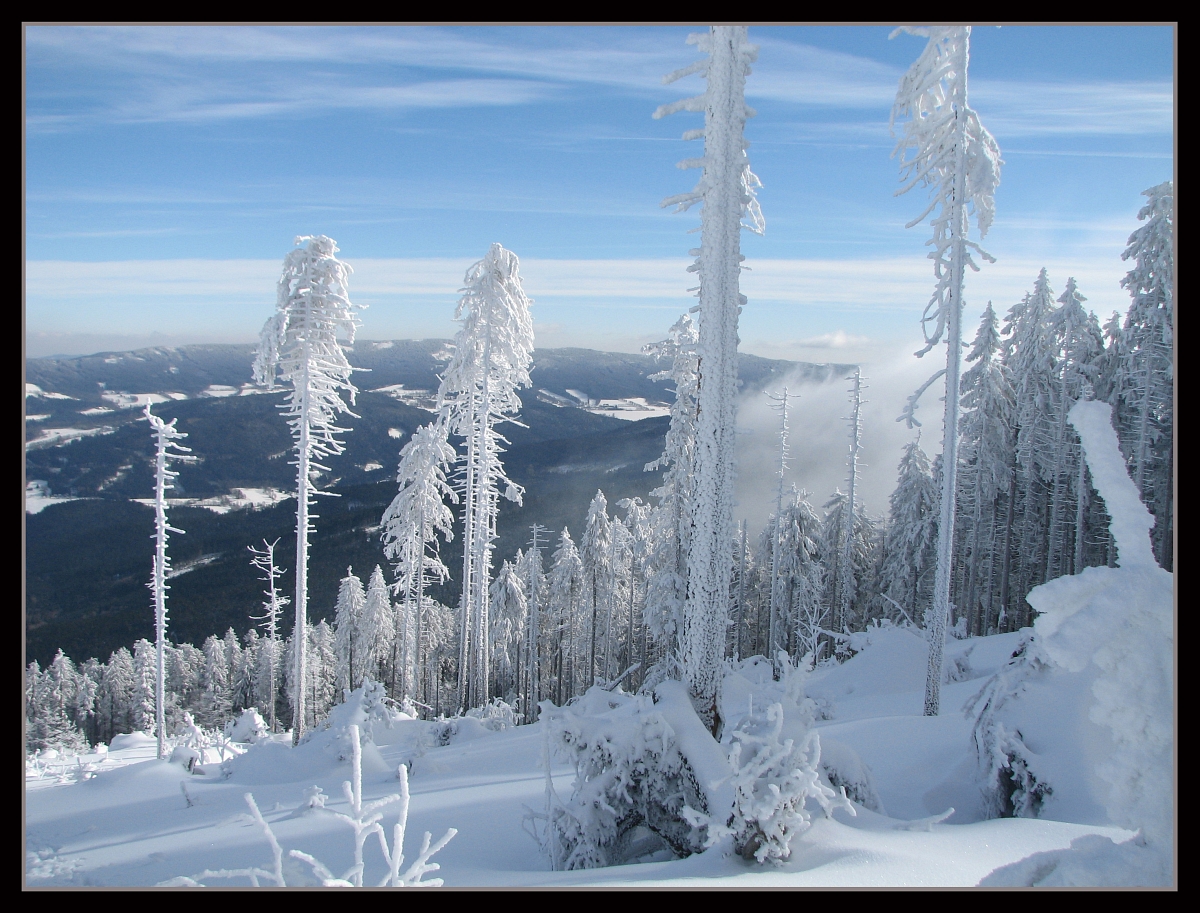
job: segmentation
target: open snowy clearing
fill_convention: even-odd
[[[570,872],[552,872],[533,839],[522,831],[525,812],[544,808],[543,723],[491,732],[476,720],[460,720],[448,745],[430,746],[431,723],[407,719],[376,733],[363,758],[363,799],[377,799],[397,791],[397,766],[410,763],[411,804],[405,853],[411,858],[425,830],[439,836],[451,826],[459,833],[435,859],[447,886],[972,886],[996,869],[1040,852],[1067,848],[1077,838],[1097,834],[1121,843],[1133,834],[1105,823],[1098,807],[1096,820],[982,819],[968,717],[956,710],[1008,656],[1018,635],[1002,635],[948,643],[948,667],[969,669],[966,680],[946,684],[942,717],[921,717],[921,665],[911,661],[924,644],[907,630],[884,630],[851,662],[812,674],[808,691],[834,717],[817,725],[827,754],[856,753],[866,765],[886,816],[856,805],[856,817],[838,809],[831,820],[816,816],[812,827],[793,841],[791,858],[780,866],[747,863],[724,842],[693,858]],[[26,772],[26,880],[29,885],[149,885],[211,869],[270,864],[270,847],[249,814],[243,794],[251,792],[283,848],[309,852],[337,872],[352,863],[353,839],[348,827],[325,812],[307,810],[306,790],[319,785],[332,810],[344,810],[341,782],[350,778],[350,766],[332,733],[321,733],[295,750],[284,741],[260,742],[222,768],[213,748],[208,749],[198,776],[177,763],[153,760],[154,740],[139,734],[117,738],[111,752],[74,759],[49,758]],[[383,876],[383,859],[372,840],[365,854],[368,884]],[[554,764],[554,787],[561,796],[571,793],[572,768]],[[284,865],[289,884],[313,883],[311,873],[292,859]],[[207,879],[207,884],[245,884],[245,880]],[[970,650],[970,663],[954,663]],[[1065,794],[1083,785],[1064,784]],[[937,822],[952,805],[955,814]]]

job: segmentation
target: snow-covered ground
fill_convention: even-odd
[[[380,393],[416,408],[431,412],[436,412],[436,392],[428,390],[415,388],[411,389],[407,388],[402,384],[395,384],[373,389],[368,392]]]
[[[227,513],[232,510],[245,509],[259,509],[289,498],[292,494],[271,488],[234,488],[227,494],[203,499],[189,498],[164,499],[169,507],[181,506],[202,507],[219,514]],[[154,498],[139,498],[132,501],[153,507],[155,503]]]
[[[665,416],[670,414],[670,406],[662,403],[651,403],[643,398],[628,398],[624,399],[600,399],[597,405],[586,407],[586,411],[596,414],[629,421],[636,421],[644,419]]]
[[[856,752],[867,767],[885,815],[858,806],[854,818],[838,809],[829,820],[817,813],[812,827],[793,841],[791,858],[779,866],[748,863],[723,844],[687,859],[572,872],[552,872],[533,839],[522,829],[525,811],[544,807],[543,723],[491,732],[475,720],[458,721],[458,731],[445,746],[434,746],[432,723],[405,719],[377,732],[363,759],[363,799],[377,799],[398,790],[397,765],[410,764],[411,806],[405,852],[413,859],[421,833],[457,828],[459,833],[435,859],[447,886],[968,886],[1035,853],[1067,849],[1075,839],[1093,834],[1126,841],[1133,833],[1100,820],[1057,820],[1052,805],[1043,818],[981,819],[981,796],[975,781],[970,719],[958,710],[1011,654],[1017,634],[949,642],[946,667],[957,670],[943,692],[943,716],[921,716],[925,649],[920,637],[902,629],[881,629],[853,660],[811,676],[807,690],[830,717],[817,725],[827,753],[842,757]],[[270,865],[270,849],[243,796],[249,791],[284,849],[309,852],[338,873],[352,865],[353,836],[346,824],[325,813],[296,814],[311,787],[320,786],[332,810],[346,810],[341,785],[351,774],[344,747],[330,734],[321,734],[295,750],[286,740],[256,744],[222,769],[213,756],[193,775],[179,764],[155,760],[150,736],[121,737],[104,756],[46,760],[26,773],[27,884],[149,885],[211,869]],[[384,876],[383,858],[372,839],[365,856],[369,884]],[[291,859],[284,863],[289,883],[313,883],[308,869]],[[553,774],[557,792],[569,795],[573,774],[568,766],[555,764]],[[382,820],[390,835],[394,816]],[[206,879],[208,884],[247,882]]]
[[[43,429],[39,437],[26,442],[25,449],[29,450],[62,445],[89,436],[111,434],[118,430],[113,426],[104,425],[99,427],[82,429],[78,428],[51,428]]]

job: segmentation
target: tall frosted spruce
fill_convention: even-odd
[[[269,598],[263,603],[264,615],[251,617],[255,620],[261,621],[264,632],[263,647],[267,652],[266,672],[268,677],[269,723],[271,733],[275,732],[277,724],[276,717],[278,671],[276,667],[279,655],[278,619],[280,611],[292,600],[279,594],[276,583],[283,570],[275,565],[274,552],[279,540],[268,543],[264,537],[262,550],[247,546],[253,556],[251,565],[262,571],[264,576],[259,578],[269,585],[264,594]]]
[[[450,575],[441,559],[437,544],[438,532],[447,543],[453,539],[453,514],[445,502],[446,497],[457,504],[458,497],[446,480],[445,472],[458,455],[448,442],[446,424],[441,420],[418,428],[401,451],[397,477],[399,491],[381,518],[385,556],[393,560],[397,591],[399,595],[397,631],[412,632],[414,655],[411,660],[401,655],[407,647],[408,637],[394,640],[393,679],[399,674],[401,684],[398,691],[394,680],[392,691],[407,696],[406,685],[409,667],[413,670],[414,692],[417,701],[426,700],[423,692],[429,605],[426,590],[431,582],[443,583]]]
[[[744,26],[712,26],[707,34],[692,34],[687,40],[709,56],[663,78],[666,83],[697,73],[707,81],[705,94],[660,107],[654,114],[656,119],[681,110],[705,113],[705,128],[684,132],[684,139],[704,139],[704,156],[679,163],[682,168],[701,167],[704,173],[692,192],[665,199],[663,206],[675,205],[680,212],[701,201],[701,247],[690,252],[698,258],[688,271],[699,272],[699,340],[700,362],[696,458],[696,503],[688,564],[687,598],[682,645],[685,680],[697,712],[713,732],[718,727],[717,696],[730,594],[735,421],[734,402],[737,378],[738,315],[746,299],[740,293],[740,230],[743,226],[761,234],[765,226],[753,189],[760,184],[749,168],[744,135],[744,121],[754,113],[744,102],[745,80],[757,55]]]
[[[506,439],[495,429],[500,422],[513,420],[522,406],[516,389],[530,386],[529,370],[534,346],[530,301],[523,289],[516,255],[494,242],[485,257],[468,269],[455,317],[463,322],[454,342],[454,354],[443,375],[438,394],[439,409],[449,430],[465,439],[461,485],[464,521],[461,635],[459,663],[459,710],[481,705],[488,700],[489,666],[488,593],[499,496],[521,504],[522,489],[506,476],[500,458]]]
[[[352,345],[359,321],[355,310],[365,306],[350,303],[347,283],[350,267],[336,258],[336,242],[325,236],[306,236],[295,239],[298,247],[287,254],[277,289],[276,311],[263,328],[254,366],[255,381],[273,390],[277,379],[291,384],[292,390],[282,408],[296,443],[297,506],[296,581],[294,644],[293,739],[298,742],[305,728],[307,569],[309,535],[312,530],[310,509],[317,494],[337,495],[316,489],[316,474],[329,468],[317,461],[342,452],[345,446],[335,436],[347,430],[334,424],[337,415],[344,413],[356,418],[342,398],[344,391],[353,406],[357,390],[350,382],[351,369],[339,338]]]
[[[905,412],[911,428],[917,399],[935,378],[944,373],[946,386],[943,441],[944,467],[938,534],[937,563],[924,708],[925,715],[938,715],[953,554],[958,431],[962,298],[965,267],[979,270],[969,254],[972,249],[989,261],[994,260],[975,243],[967,240],[969,207],[973,209],[981,238],[985,236],[994,216],[994,191],[999,182],[1000,151],[968,103],[967,84],[970,26],[904,28],[892,34],[904,32],[929,38],[923,53],[900,81],[891,121],[906,117],[904,133],[892,155],[900,153],[902,177],[907,182],[897,196],[919,185],[932,187],[930,205],[905,227],[916,226],[932,213],[933,237],[929,242],[936,280],[935,290],[921,320],[926,346],[916,355],[923,356],[946,336],[947,366],[912,396]]]
[[[781,536],[781,527],[784,522],[784,505],[785,481],[787,469],[789,428],[788,419],[788,400],[799,396],[789,395],[786,385],[781,394],[767,394],[771,407],[780,413],[778,482],[772,535],[770,609],[768,643],[768,655],[774,664],[778,661],[779,651],[786,649],[786,637],[784,631],[784,616],[786,604],[782,576],[780,568]]]
[[[166,515],[165,491],[174,487],[171,481],[179,475],[168,468],[168,459],[190,453],[190,449],[177,442],[189,435],[176,429],[177,418],[168,423],[151,413],[151,405],[147,404],[143,413],[150,424],[156,442],[155,473],[155,535],[156,547],[151,581],[148,585],[154,595],[156,640],[155,719],[157,738],[157,758],[164,758],[165,709],[166,591],[169,587],[164,583],[169,571],[169,560],[166,550],[169,532],[184,532],[168,525]]]

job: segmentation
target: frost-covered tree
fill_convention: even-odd
[[[1011,614],[1009,625],[1018,628],[1030,622],[1024,599],[1025,594],[1043,578],[1046,560],[1049,489],[1047,484],[1053,472],[1054,456],[1047,443],[1054,438],[1054,423],[1051,407],[1054,397],[1056,358],[1052,321],[1054,299],[1045,268],[1040,271],[1032,292],[1010,310],[1006,318],[1004,361],[1013,380],[1016,475],[1010,485],[1009,511],[1004,536],[1006,558],[1001,581],[1000,613],[1002,617]],[[1012,570],[1010,556],[1017,558],[1016,568]],[[1020,543],[1020,549],[1011,549],[1011,542]]]
[[[419,427],[401,451],[397,478],[399,491],[383,515],[380,523],[385,555],[392,560],[399,598],[396,604],[396,629],[411,635],[412,657],[401,657],[399,651],[408,647],[409,638],[395,640],[392,659],[393,677],[408,675],[411,667],[416,700],[423,700],[425,659],[428,654],[427,636],[429,603],[425,590],[431,582],[443,583],[450,575],[441,559],[437,542],[438,533],[447,543],[453,539],[453,515],[445,502],[447,498],[457,503],[458,497],[447,481],[445,473],[457,456],[448,441],[446,423],[440,421]],[[391,691],[398,693],[394,681]]]
[[[203,689],[201,723],[207,727],[219,728],[229,719],[233,706],[229,657],[224,640],[214,635],[209,635],[202,645],[205,661],[202,677]],[[135,646],[134,661],[136,670],[138,654]]]
[[[1142,192],[1149,200],[1137,215],[1145,223],[1131,235],[1122,257],[1135,263],[1121,283],[1133,297],[1122,332],[1123,351],[1117,381],[1119,431],[1134,481],[1155,518],[1154,542],[1157,559],[1162,567],[1171,571],[1173,542],[1172,491],[1173,444],[1173,296],[1174,292],[1173,231],[1173,183],[1168,181]]]
[[[334,494],[316,488],[318,474],[329,469],[318,461],[343,452],[344,447],[337,435],[347,430],[335,424],[339,414],[353,415],[343,397],[345,393],[353,406],[357,390],[350,381],[352,371],[342,343],[353,344],[359,322],[356,310],[365,306],[350,303],[348,295],[349,266],[336,258],[337,244],[327,236],[306,236],[295,239],[298,247],[287,254],[277,291],[276,313],[264,324],[254,366],[254,380],[273,390],[277,379],[292,385],[285,404],[281,405],[295,441],[297,476],[297,539],[294,643],[295,681],[305,682],[308,554],[309,536],[313,530],[310,512],[317,494]],[[298,742],[306,726],[305,687],[294,691],[294,739]]]
[[[597,663],[597,640],[601,625],[608,629],[611,617],[615,583],[613,560],[614,525],[607,514],[607,501],[602,491],[598,491],[590,503],[580,544],[580,553],[584,574],[584,596],[590,617],[588,667],[585,677],[587,687],[591,687],[598,675],[604,676],[603,666],[607,664],[607,656],[603,656],[601,665]]]
[[[893,154],[900,153],[905,185],[898,193],[903,193],[920,184],[933,188],[929,207],[905,227],[913,227],[934,212],[930,258],[934,260],[936,287],[921,322],[927,345],[917,354],[927,354],[945,335],[947,354],[943,449],[946,459],[938,531],[938,553],[924,714],[938,715],[943,664],[944,632],[949,605],[953,553],[958,442],[959,378],[961,359],[961,321],[965,267],[978,270],[969,253],[974,250],[987,260],[993,259],[974,242],[967,240],[969,210],[973,208],[981,238],[985,236],[994,216],[994,193],[999,181],[1000,153],[997,145],[968,104],[967,84],[970,26],[899,29],[929,38],[925,50],[901,80],[892,114],[893,126],[897,118],[907,118],[904,132]],[[911,419],[917,393],[910,402],[908,414]],[[931,322],[935,328],[931,334],[926,327]]]
[[[854,541],[852,524],[845,524],[841,532],[842,536],[839,548],[838,574],[834,583],[836,588],[833,606],[833,623],[836,629],[842,629],[851,622],[851,610],[854,594]],[[859,505],[856,496],[860,454],[862,425],[861,421],[862,391],[863,387],[860,367],[856,366],[851,383],[851,413],[848,419],[851,429],[849,452],[847,509],[849,516],[856,516]]]
[[[264,573],[261,578],[268,586],[264,593],[267,598],[263,603],[264,615],[254,616],[254,620],[260,621],[264,632],[264,642],[261,647],[258,680],[266,684],[265,688],[259,688],[257,698],[261,705],[264,701],[269,709],[267,721],[273,733],[277,730],[276,710],[277,700],[277,685],[279,678],[278,662],[280,657],[279,614],[291,600],[279,593],[276,582],[283,570],[275,565],[274,551],[279,539],[268,543],[264,537],[262,550],[247,546],[253,556],[251,564]]]
[[[576,675],[578,644],[578,630],[584,585],[584,571],[579,552],[565,526],[552,559],[552,565],[549,577],[549,620],[554,626],[557,649],[554,657],[556,685],[556,702],[560,706],[576,694]]]
[[[541,638],[542,618],[548,603],[548,586],[543,567],[540,536],[546,532],[545,527],[535,524],[531,528],[532,536],[529,549],[518,564],[517,570],[523,585],[527,608],[527,618],[525,630],[523,679],[520,690],[523,696],[521,708],[525,722],[535,722],[538,714],[538,702],[541,698],[542,680],[541,669],[542,665]]]
[[[154,645],[143,638],[135,642],[133,654],[133,678],[134,684],[131,703],[131,724],[136,731],[153,732],[156,719],[156,693],[157,675],[156,652]]]
[[[343,690],[353,690],[361,686],[363,678],[368,670],[365,662],[362,632],[362,617],[366,599],[361,580],[352,573],[352,568],[348,567],[346,576],[341,580],[335,609],[335,650],[337,659],[336,686],[339,692]]]
[[[838,488],[824,506],[825,514],[821,525],[819,553],[824,557],[825,604],[831,621],[839,626],[836,630],[840,633],[861,629],[866,619],[867,592],[873,570],[876,546],[876,530],[874,521],[868,516],[861,503],[851,508],[849,496]],[[845,619],[835,619],[844,604]],[[851,544],[849,549],[844,548],[847,538]]]
[[[897,621],[905,620],[918,624],[929,609],[933,587],[933,573],[936,563],[936,549],[938,494],[928,457],[920,446],[919,437],[905,446],[898,470],[897,485],[889,498],[890,511],[878,583],[879,591],[886,605],[881,607],[886,615]]]
[[[1013,395],[1009,372],[1002,359],[998,320],[989,301],[966,361],[973,365],[963,374],[961,404],[963,411],[960,445],[961,480],[959,509],[968,520],[968,576],[965,593],[959,597],[960,609],[966,612],[970,633],[986,634],[991,620],[993,584],[996,573],[996,512],[999,499],[1008,493],[1013,473],[1012,427],[1013,415]],[[986,559],[988,583],[982,586],[981,573]]]
[[[169,460],[191,452],[178,442],[189,435],[176,429],[177,418],[168,423],[151,413],[151,404],[146,404],[144,414],[150,425],[156,444],[155,469],[155,540],[156,546],[151,580],[148,584],[153,594],[155,613],[156,651],[155,725],[157,736],[157,757],[164,758],[166,667],[166,592],[169,588],[165,581],[169,573],[169,561],[166,549],[169,532],[184,532],[167,525],[165,491],[174,487],[172,481],[179,474],[169,469]]]
[[[698,406],[695,463],[695,505],[688,556],[687,603],[681,647],[685,679],[701,719],[714,731],[719,725],[717,699],[730,596],[735,417],[737,373],[738,315],[746,300],[739,289],[741,267],[740,230],[743,226],[761,234],[765,226],[753,189],[759,182],[750,170],[744,135],[745,120],[755,113],[744,103],[745,80],[757,55],[744,26],[712,26],[707,34],[693,34],[687,39],[708,56],[665,77],[667,83],[691,74],[699,74],[707,81],[705,94],[660,107],[653,115],[657,118],[682,110],[705,113],[704,128],[685,132],[684,139],[704,138],[704,156],[683,161],[682,166],[703,168],[702,177],[692,192],[670,197],[662,205],[676,205],[679,212],[702,202],[700,247],[691,252],[698,258],[688,270],[699,273],[699,352],[702,364],[697,399]]]
[[[784,631],[780,646],[792,656],[801,659],[808,654],[817,652],[822,631],[827,627],[830,614],[826,605],[821,523],[807,497],[807,493],[792,486],[782,505],[782,513],[778,525],[777,543],[779,586],[785,611],[782,620]]]
[[[1084,310],[1082,302],[1086,300],[1078,291],[1074,278],[1069,278],[1065,291],[1059,299],[1060,307],[1051,313],[1050,326],[1058,349],[1051,407],[1054,416],[1053,459],[1050,481],[1051,486],[1050,529],[1045,575],[1045,580],[1071,572],[1076,540],[1082,531],[1067,516],[1072,488],[1077,487],[1079,471],[1084,465],[1077,438],[1069,429],[1066,415],[1077,400],[1091,394],[1096,368],[1096,361],[1103,349],[1103,341],[1099,327]],[[1086,492],[1076,491],[1076,507],[1086,498]],[[1079,511],[1070,512],[1078,519]]]
[[[132,731],[133,727],[131,716],[132,703],[135,684],[133,659],[127,647],[120,647],[110,655],[109,661],[105,665],[97,698],[97,711],[99,719],[99,737],[105,741],[110,741],[113,735]]]
[[[496,429],[501,422],[513,420],[522,406],[516,390],[530,386],[529,370],[533,349],[533,331],[529,300],[522,287],[517,256],[495,242],[484,258],[468,269],[455,317],[463,323],[455,338],[453,355],[443,374],[438,393],[439,410],[449,430],[465,439],[460,481],[464,523],[459,680],[459,709],[483,705],[488,698],[488,590],[500,495],[520,505],[523,490],[507,477],[500,459],[506,439]]]
[[[775,509],[772,527],[773,531],[771,573],[770,617],[767,654],[773,662],[778,662],[779,651],[785,649],[784,622],[786,603],[780,560],[782,549],[780,545],[785,491],[785,480],[788,467],[788,440],[789,436],[788,409],[789,394],[786,385],[781,394],[767,394],[773,406],[780,414],[778,478]]]
[[[364,604],[359,625],[359,635],[361,646],[361,660],[364,677],[382,682],[384,665],[395,652],[400,655],[403,669],[401,698],[409,696],[408,679],[412,632],[410,619],[402,618],[403,625],[396,626],[392,607],[382,570],[377,564],[368,582]],[[392,650],[396,639],[402,640],[403,646],[398,650]]]
[[[663,484],[649,493],[658,501],[649,517],[649,546],[645,561],[646,589],[643,623],[654,640],[658,660],[667,662],[660,671],[668,677],[677,677],[680,667],[679,640],[686,597],[688,555],[692,529],[691,518],[694,512],[696,428],[698,412],[699,357],[696,328],[689,315],[684,313],[672,327],[668,339],[646,347],[642,350],[661,361],[670,359],[670,367],[648,378],[673,382],[675,399],[670,408],[670,419],[662,456],[645,466],[645,471],[663,470]]]
[[[517,567],[523,556],[518,553],[516,562],[505,561],[490,588],[490,604],[489,609],[493,684],[491,693],[511,703],[516,703],[521,674],[521,649],[527,617],[528,605],[525,592]]]

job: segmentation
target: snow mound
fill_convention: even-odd
[[[1089,835],[1073,840],[1069,849],[1036,853],[1020,861],[998,868],[980,881],[979,887],[1131,887],[1162,886],[1171,884],[1170,870],[1165,857],[1149,849],[1136,837],[1119,844],[1107,837],[1099,835]]]
[[[1129,478],[1111,424],[1111,406],[1081,400],[1068,415],[1079,432],[1092,479],[1112,519],[1111,531],[1118,549],[1118,568],[1091,567],[1074,576],[1057,578],[1029,593],[1028,601],[1040,613],[1025,649],[981,691],[975,733],[985,793],[1012,790],[1012,814],[1070,815],[1073,820],[1089,820],[1084,805],[1104,807],[1112,823],[1145,833],[1144,859],[1158,852],[1162,870],[1169,872],[1173,841],[1173,579],[1154,562],[1149,536],[1153,520]],[[1062,868],[1061,878],[1074,878],[1100,858],[1098,844],[1088,843],[1073,856],[1042,862]],[[1039,783],[1044,797],[1053,792],[1056,802],[1028,801],[1033,783]],[[1023,870],[1014,877],[1041,879],[1052,871]],[[1066,808],[1055,807],[1061,793],[1075,792]],[[1078,769],[1067,776],[1067,765]]]
[[[157,740],[155,736],[146,732],[137,731],[131,733],[115,735],[111,740],[109,747],[110,751],[115,751],[152,746],[157,747]]]

